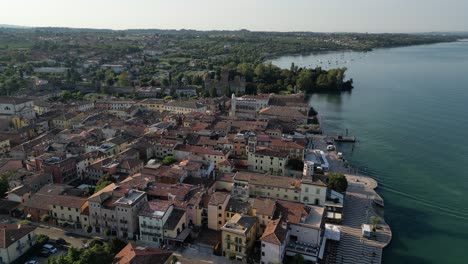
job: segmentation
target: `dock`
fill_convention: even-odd
[[[347,142],[352,143],[356,142],[356,137],[354,136],[343,136],[340,135],[336,136],[332,136],[331,138],[336,142]]]

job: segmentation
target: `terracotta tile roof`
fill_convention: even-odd
[[[144,246],[139,246],[135,243],[131,242],[124,248],[120,252],[116,254],[112,263],[115,264],[163,264],[167,262],[172,255],[172,252],[166,250]]]
[[[305,114],[300,111],[293,108],[280,106],[270,106],[268,107],[260,110],[258,114],[264,115],[280,117],[292,119],[303,119],[307,118],[306,114]]]
[[[300,144],[293,141],[284,141],[280,139],[273,139],[271,142],[271,146],[272,148],[275,147],[289,148],[300,149],[305,149],[305,145],[300,145]]]
[[[27,225],[5,224],[1,224],[0,227],[0,248],[7,248],[14,243],[28,234],[32,232],[37,228],[32,226]]]
[[[173,204],[173,202],[172,201],[160,200],[153,200],[145,203],[140,210],[138,214],[138,215],[157,218],[162,218],[164,215]],[[156,211],[162,212],[164,214],[155,214]]]
[[[246,181],[250,184],[254,185],[267,186],[279,188],[286,188],[300,190],[300,180],[291,177],[267,175],[258,173],[240,171],[235,174],[234,180]]]
[[[177,145],[175,149],[180,151],[196,153],[197,154],[213,155],[218,156],[224,156],[224,153],[221,151],[217,151],[210,147],[193,146],[189,145]]]
[[[209,201],[209,205],[215,205],[215,206],[223,204],[227,200],[225,199],[229,199],[229,193],[223,192],[214,192],[211,196]]]
[[[288,231],[283,228],[282,224],[281,219],[277,219],[268,223],[262,236],[260,239],[261,241],[270,243],[278,245],[281,245],[284,241],[286,237],[287,232]]]
[[[169,195],[175,196],[175,200],[184,201],[187,196],[192,188],[194,187],[193,185],[185,184],[176,184],[158,183],[154,182],[147,190],[147,194],[152,196],[156,196],[161,198],[164,197],[169,197]]]
[[[259,214],[273,217],[276,207],[276,201],[272,199],[266,198],[255,198],[253,202],[253,209],[256,209],[256,213]]]
[[[306,209],[305,205],[301,203],[292,202],[288,201],[278,200],[277,203],[277,208],[281,215],[283,220],[289,223],[298,224],[301,222],[301,218],[306,217],[310,214],[309,213]]]
[[[288,156],[290,154],[284,151],[276,150],[266,147],[257,147],[254,154],[257,155],[270,156],[272,157],[287,158]]]

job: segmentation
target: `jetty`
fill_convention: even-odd
[[[334,140],[332,141],[339,142],[348,142],[352,143],[356,142],[356,137],[354,136],[346,136],[336,135],[338,136],[333,136],[330,138]]]

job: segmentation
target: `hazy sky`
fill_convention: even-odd
[[[343,31],[366,32],[409,32],[432,31],[468,31],[468,0],[281,0],[152,0],[0,0],[0,24],[9,24],[29,26],[54,26],[122,29],[133,28],[192,29],[208,30],[213,29],[240,29],[278,31],[307,31],[328,32]]]

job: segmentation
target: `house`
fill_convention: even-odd
[[[140,210],[138,214],[140,235],[140,240],[153,243],[158,247],[162,247],[164,240],[164,232],[163,228],[168,220],[174,208],[172,201],[157,200],[153,200],[145,203]]]
[[[66,224],[75,228],[81,228],[86,225],[87,219],[82,219],[81,215],[84,211],[86,206],[86,199],[82,197],[84,191],[78,189],[74,189],[72,186],[61,184],[50,184],[43,187],[29,199],[23,203],[24,207],[24,211],[27,215],[27,218],[36,222],[40,222],[44,216],[49,216],[49,224]]]
[[[190,234],[191,229],[187,228],[186,218],[187,220],[185,209],[175,207],[171,213],[167,222],[163,225],[165,243],[170,245],[174,244],[179,245],[185,241]]]
[[[51,215],[55,224],[61,226],[65,226],[80,230],[84,228],[89,225],[89,216],[85,212],[88,208],[88,203],[86,198],[68,195],[57,195],[51,202]]]
[[[229,193],[223,192],[214,192],[211,196],[209,200],[208,207],[208,228],[215,230],[219,230],[225,223],[225,214],[227,206],[231,196]]]
[[[267,198],[254,198],[252,206],[252,215],[257,217],[259,225],[258,226],[258,235],[263,234],[267,226],[272,222],[275,217],[276,207],[276,200]]]
[[[2,224],[0,227],[0,263],[12,263],[30,249],[36,242],[35,227],[28,225]]]
[[[223,255],[230,259],[240,261],[247,264],[247,260],[251,258],[250,255],[252,253],[254,245],[256,240],[257,222],[257,218],[252,216],[248,216],[236,214],[227,222],[221,227],[222,235],[222,245]]]
[[[67,158],[65,155],[60,155],[55,156],[47,155],[43,155],[34,159],[34,164],[37,171],[52,174],[54,183],[68,183],[78,179],[78,176],[76,164],[76,159],[72,157]]]
[[[172,101],[165,104],[164,109],[166,111],[177,114],[185,114],[195,112],[199,112],[203,113],[206,112],[206,106],[197,102],[193,101]]]
[[[162,99],[145,99],[137,103],[142,108],[151,111],[157,111],[162,112],[164,111],[164,107],[166,103],[166,101]]]
[[[114,264],[169,264],[173,252],[157,248],[153,248],[131,242],[118,253],[117,253],[112,262]]]
[[[327,195],[327,188],[326,181],[321,179],[317,176],[313,175],[314,176],[304,177],[301,181],[301,192],[300,194],[302,203],[310,205],[315,205],[322,206],[325,204]]]
[[[304,160],[305,148],[305,146],[293,141],[291,140],[293,139],[287,139],[284,138],[280,139],[272,139],[270,144],[269,147],[274,150],[282,151],[288,153],[290,159],[295,159]]]
[[[265,230],[262,235],[260,239],[261,243],[261,263],[264,264],[282,263],[286,252],[285,249],[288,242],[287,240],[288,236],[288,227],[286,222],[280,218],[271,221],[266,225]]]
[[[290,256],[294,256],[298,254],[303,255],[304,259],[314,262],[318,262],[318,256],[323,238],[325,221],[324,220],[324,207],[308,206],[300,203],[285,201],[277,201],[277,209],[281,216],[281,217],[288,225],[289,234],[286,239],[287,243],[285,255]]]
[[[210,147],[205,147],[179,144],[175,147],[174,152],[174,157],[178,160],[183,160],[187,158],[192,155],[196,155],[202,157],[203,161],[210,161],[214,162],[216,168],[218,168],[220,163],[226,160],[230,153],[230,150],[222,150],[224,151],[215,150]]]

